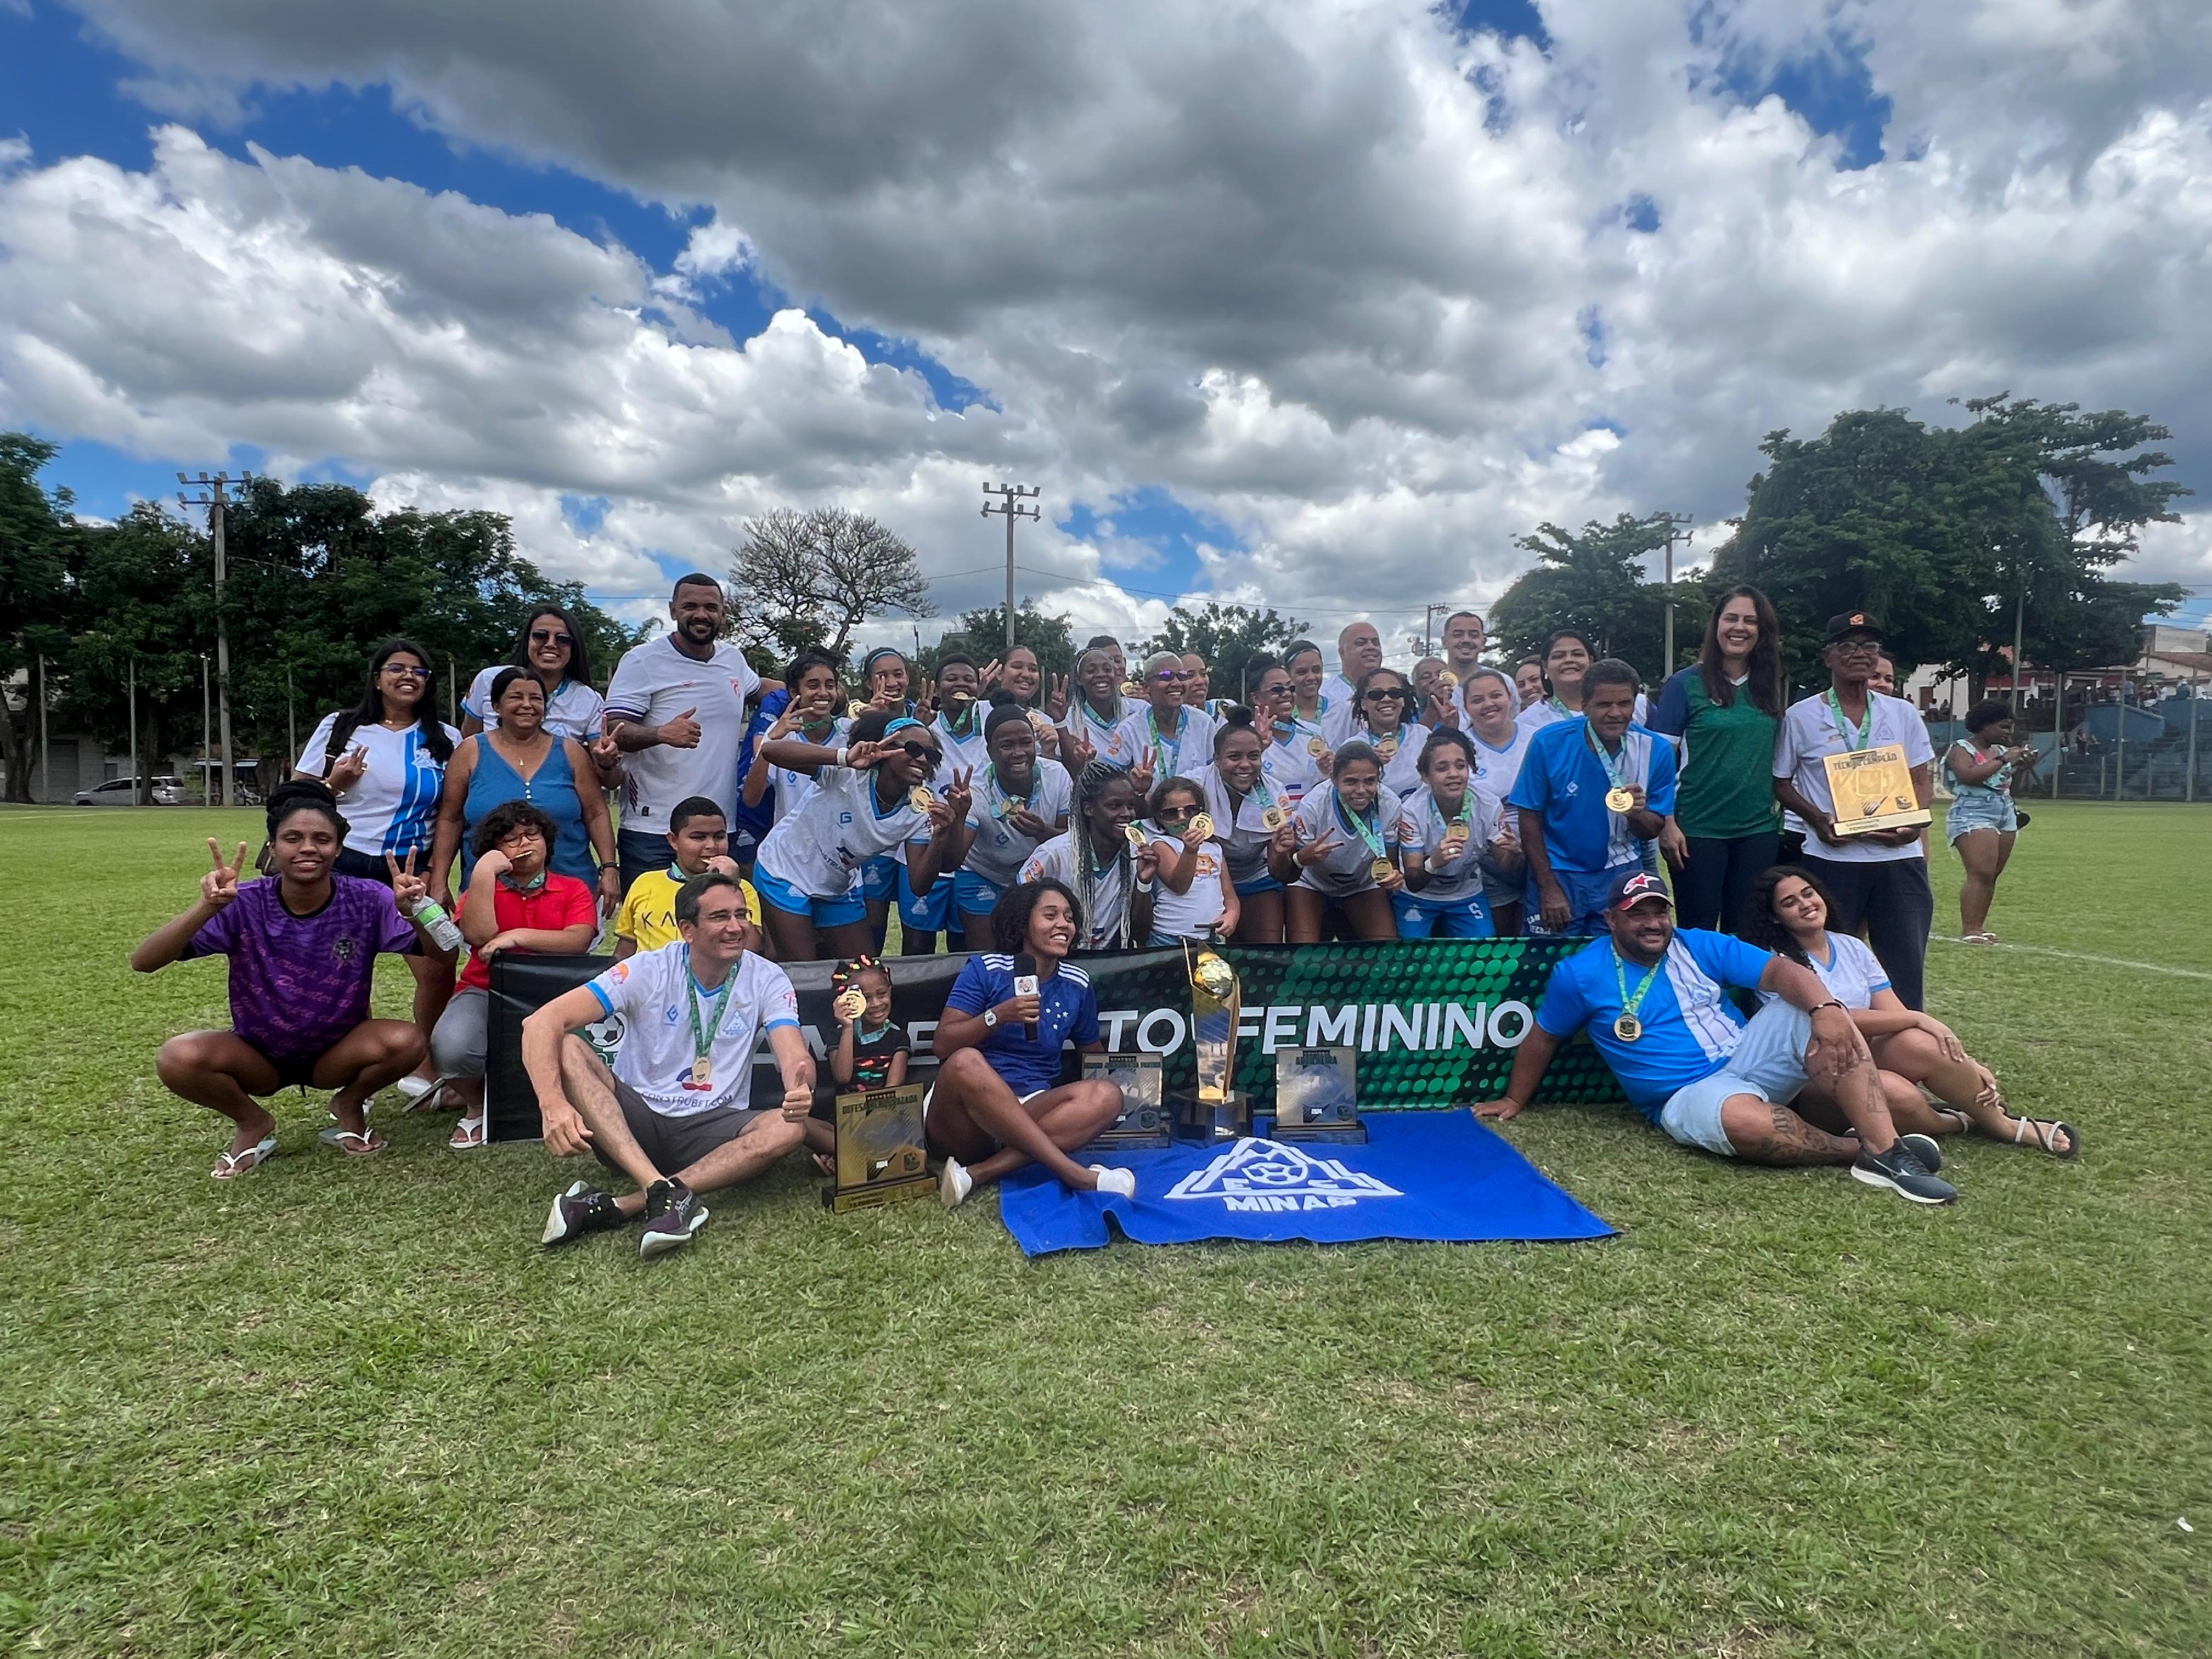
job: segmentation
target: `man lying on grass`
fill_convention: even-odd
[[[1854,1178],[1928,1205],[1950,1201],[1956,1189],[1934,1175],[1942,1160],[1932,1139],[1896,1133],[1869,1049],[1848,1010],[1809,968],[1718,933],[1674,928],[1672,899],[1658,878],[1632,869],[1613,878],[1605,912],[1609,933],[1559,964],[1516,1058],[1504,1097],[1474,1107],[1477,1116],[1509,1120],[1527,1108],[1559,1044],[1585,1029],[1635,1107],[1681,1144],[1770,1165],[1847,1164]],[[1839,1113],[1850,1132],[1832,1134],[1790,1107],[1802,1091]],[[1747,1022],[1723,991],[1725,987],[1773,992],[1778,997]]]
[[[523,1023],[522,1060],[538,1101],[545,1148],[562,1158],[592,1151],[604,1165],[629,1175],[640,1189],[618,1197],[579,1179],[554,1201],[541,1240],[550,1246],[645,1218],[640,1253],[646,1259],[682,1247],[709,1218],[696,1197],[756,1176],[802,1144],[816,1074],[797,1018],[795,991],[785,972],[750,948],[758,940],[738,878],[717,871],[687,879],[674,900],[679,941],[633,955],[531,1013]],[[778,1109],[752,1109],[753,1056],[764,1028],[785,1087]],[[617,1013],[625,1021],[613,1073],[574,1031]]]
[[[258,1100],[293,1085],[334,1091],[328,1109],[337,1125],[319,1136],[324,1143],[356,1156],[380,1152],[386,1143],[368,1127],[367,1103],[374,1093],[416,1069],[425,1054],[422,1032],[410,1022],[369,1018],[370,986],[377,953],[413,953],[424,936],[402,915],[394,896],[410,907],[423,896],[424,880],[392,860],[392,885],[332,872],[347,828],[331,791],[319,782],[292,781],[279,785],[268,801],[264,820],[276,878],[241,883],[246,846],[228,863],[210,838],[213,869],[201,878],[199,901],[143,940],[130,958],[134,970],[151,973],[183,958],[228,956],[233,1030],[189,1031],[169,1039],[157,1056],[157,1073],[171,1092],[231,1119],[236,1132],[210,1173],[221,1181],[252,1173],[276,1152],[276,1119]]]

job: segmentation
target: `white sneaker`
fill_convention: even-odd
[[[1103,1194],[1115,1195],[1133,1200],[1136,1195],[1136,1185],[1133,1170],[1093,1164],[1088,1167],[1097,1179],[1097,1190]]]
[[[969,1194],[974,1185],[973,1177],[957,1161],[948,1158],[945,1161],[940,1176],[939,1187],[941,1202],[946,1209],[957,1208]]]

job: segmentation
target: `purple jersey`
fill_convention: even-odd
[[[416,931],[400,915],[389,887],[364,878],[333,874],[331,897],[320,909],[307,916],[295,916],[283,905],[279,880],[270,878],[241,883],[235,900],[197,930],[184,954],[186,958],[226,954],[229,958],[229,998],[235,1033],[273,1060],[323,1053],[368,1018],[374,955],[412,951]]]

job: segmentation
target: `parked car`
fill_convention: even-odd
[[[78,791],[72,798],[74,805],[88,806],[128,806],[134,804],[137,779],[120,778],[109,781],[91,789]],[[173,776],[152,778],[150,799],[156,805],[176,805],[183,804],[185,792],[180,781]]]

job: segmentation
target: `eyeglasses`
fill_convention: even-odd
[[[1878,641],[1862,639],[1846,639],[1834,642],[1832,647],[1840,655],[1880,657],[1881,647]]]
[[[432,671],[426,667],[388,662],[384,665],[381,672],[396,678],[426,680],[432,677]]]
[[[564,632],[556,632],[548,630],[532,629],[529,635],[530,642],[538,645],[556,644],[565,647],[573,647],[574,641],[572,636]]]

